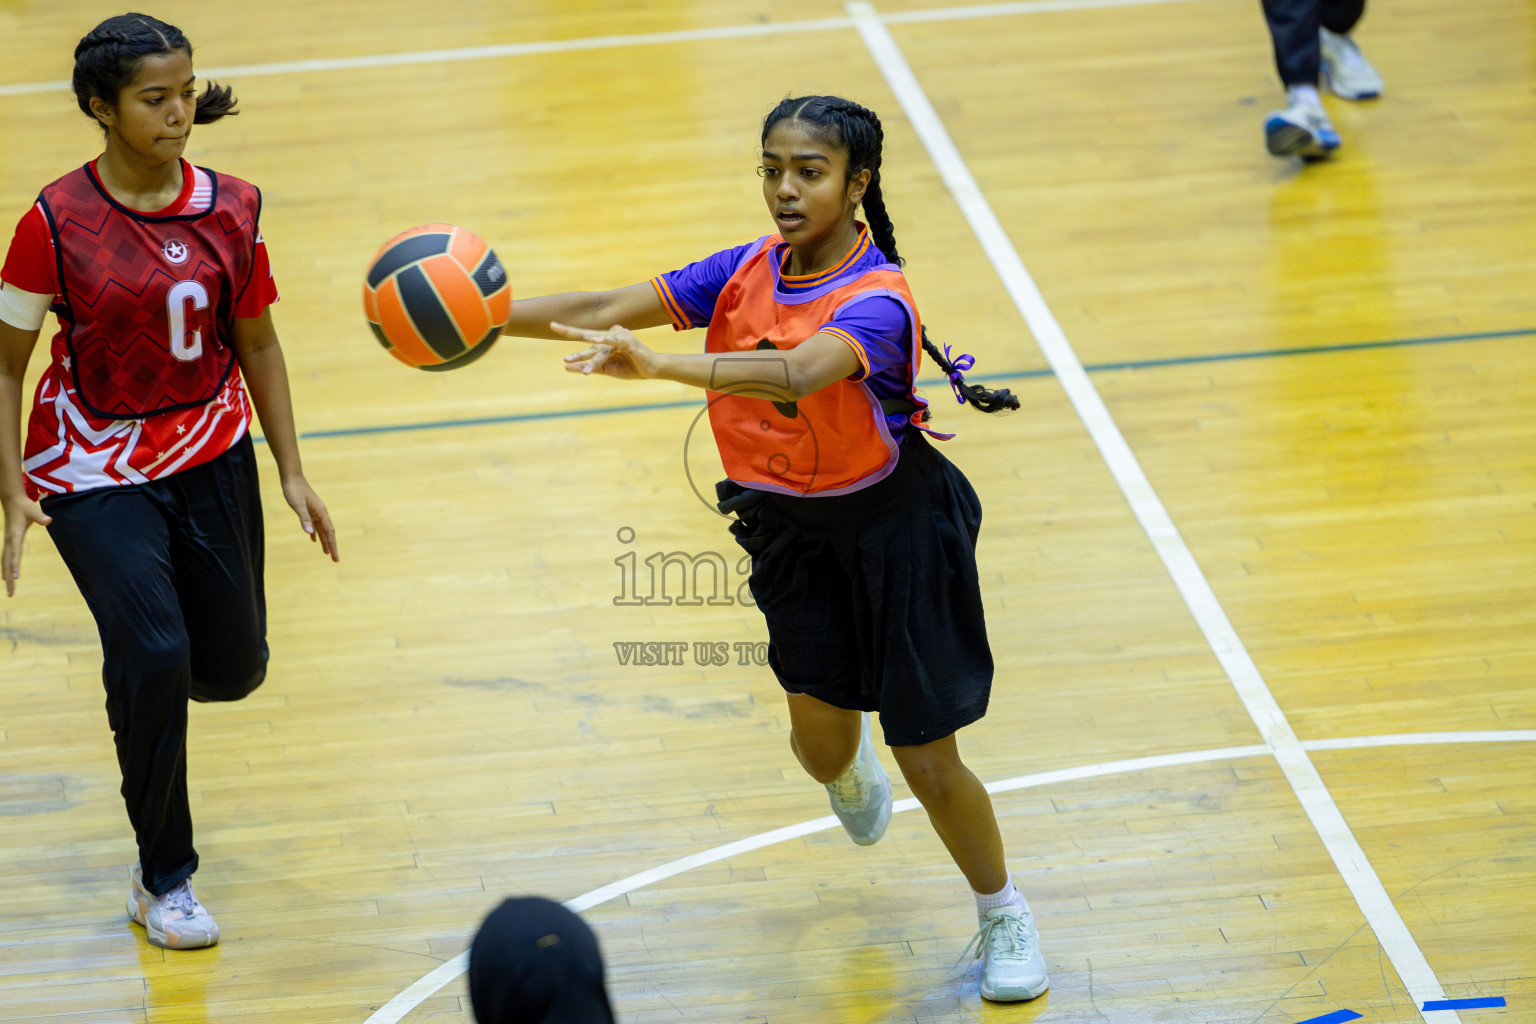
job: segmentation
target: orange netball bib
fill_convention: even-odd
[[[733,386],[731,392],[708,391],[710,420],[727,476],[742,486],[787,494],[829,496],[859,490],[883,478],[895,467],[899,449],[888,428],[879,400],[864,382],[841,379],[793,403],[752,396],[751,384]],[[916,410],[910,414],[915,424],[927,404],[911,392],[919,369],[921,324],[903,274],[890,264],[802,293],[787,295],[776,292],[775,248],[784,240],[770,235],[741,265],[720,291],[706,336],[706,350],[714,353],[755,351],[761,353],[760,372],[752,377],[766,386],[787,386],[787,366],[777,353],[791,349],[815,334],[851,302],[879,294],[898,300],[909,320],[908,398]]]

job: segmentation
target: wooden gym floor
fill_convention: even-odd
[[[95,628],[43,531],[31,531],[17,597],[0,605],[0,1021],[348,1024],[469,1020],[460,955],[480,918],[508,893],[573,899],[600,935],[623,1022],[1218,1022],[1536,1020],[1536,212],[1536,6],[1526,0],[1377,0],[1357,34],[1388,84],[1380,102],[1329,105],[1346,145],[1327,165],[1300,167],[1264,153],[1260,120],[1280,98],[1257,0],[1023,3],[980,10],[935,0],[879,0],[876,19],[828,0],[160,2],[151,10],[189,32],[200,69],[235,85],[244,113],[196,133],[189,157],[260,184],[308,470],[341,529],[342,565],[326,564],[299,533],[266,468],[272,673],[243,704],[193,708],[189,756],[204,896],[226,936],[212,951],[164,955],[123,918],[126,869],[134,857],[103,712]],[[722,520],[692,495],[718,473],[708,442],[686,443],[701,397],[678,386],[566,378],[556,343],[503,340],[487,360],[451,375],[416,374],[382,354],[360,318],[360,275],[381,240],[415,223],[450,220],[492,241],[521,295],[628,284],[770,231],[753,171],[759,120],[785,94],[827,91],[859,98],[885,117],[888,202],[926,321],[1023,398],[1020,414],[985,418],[927,388],[988,511],[980,549],[998,675],[990,716],[961,736],[968,763],[992,783],[1013,870],[1040,920],[1053,988],[1029,1006],[985,1005],[959,955],[975,924],[968,892],[918,809],[901,812],[878,847],[858,849],[825,822],[825,796],[793,764],[779,689],[751,657],[763,627],[741,604],[615,606],[624,586],[649,587],[649,555],[724,555],[728,597],[742,582]],[[43,184],[98,152],[95,133],[62,86],[75,40],[122,5],[83,0],[0,0],[0,210],[11,224]],[[738,643],[724,666],[622,664],[617,644]],[[1428,997],[1505,1000],[1503,1009],[1420,1010]],[[655,344],[696,347],[702,336],[653,331]]]

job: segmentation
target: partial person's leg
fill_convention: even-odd
[[[853,762],[860,743],[861,712],[837,707],[805,694],[786,693],[791,723],[791,748],[800,764],[811,777],[824,785],[833,783],[849,769]]]
[[[1340,35],[1346,35],[1352,31],[1363,15],[1366,0],[1321,0],[1319,18],[1321,27]]]
[[[830,806],[853,841],[859,845],[872,845],[882,838],[889,823],[893,802],[890,780],[878,758],[871,730],[869,713],[840,708],[804,694],[787,693],[792,725],[791,748],[804,769],[827,788]]]
[[[1305,159],[1317,159],[1327,156],[1340,145],[1340,137],[1323,109],[1317,88],[1321,72],[1322,54],[1320,40],[1319,0],[1263,0],[1263,8],[1271,35],[1277,71],[1287,95],[1286,108],[1266,114],[1264,125],[1267,150],[1274,156],[1299,156]]]
[[[165,482],[175,493],[184,514],[171,536],[171,558],[175,568],[180,603],[191,645],[191,698],[200,701],[237,701],[255,690],[265,678],[268,655],[263,573],[264,533],[253,446],[248,436],[228,452],[213,461],[178,474]]]
[[[953,735],[923,745],[892,747],[892,751],[910,787],[926,811],[937,833],[972,887],[980,927],[974,939],[978,958],[984,958],[979,990],[986,999],[1002,1002],[1024,1001],[1038,997],[1047,990],[1049,982],[1031,909],[1007,872],[1000,833],[990,798],[984,786],[962,762]]]
[[[145,887],[154,895],[164,894],[194,873],[199,861],[192,844],[192,824],[187,795],[185,750],[190,669],[190,650],[170,559],[169,511],[163,499],[148,487],[118,487],[45,499],[45,507],[53,519],[48,531],[95,619],[101,639],[106,706],[122,776],[122,794],[138,845]]]
[[[866,846],[880,840],[891,817],[891,784],[877,757],[865,710],[877,707],[878,695],[861,665],[849,578],[835,537],[807,530],[803,524],[790,521],[773,502],[724,482],[719,489],[723,506],[739,515],[731,531],[752,559],[751,590],[769,631],[768,663],[786,693],[791,722],[791,749],[806,772],[827,787],[830,806],[854,842]]]
[[[155,483],[132,487],[114,487],[46,500],[52,537],[97,622],[103,649],[103,673],[108,713],[123,779],[122,793],[139,848],[140,864],[131,871],[126,912],[145,929],[150,944],[169,949],[201,948],[218,943],[219,928],[197,899],[189,878],[198,869],[186,782],[186,727],[191,675],[191,654],[170,557],[171,531],[180,514],[163,486]]]
[[[1365,57],[1349,34],[1363,15],[1364,0],[1323,0],[1321,8],[1321,74],[1331,92],[1342,98],[1354,101],[1378,98],[1384,89],[1381,76]]]
[[[1277,70],[1284,88],[1300,85],[1317,86],[1320,70],[1319,28],[1321,24],[1319,0],[1263,0],[1263,9],[1271,36]]]
[[[975,892],[994,893],[1006,886],[1007,876],[1003,846],[991,801],[983,785],[961,760],[953,734],[942,739],[918,746],[896,746],[891,750],[913,794],[923,806],[940,838]]]

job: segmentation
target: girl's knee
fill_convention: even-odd
[[[113,643],[104,660],[104,677],[121,681],[132,694],[174,692],[189,673],[191,656],[190,647],[185,637],[169,633],[156,637],[135,636],[130,644]]]
[[[190,687],[190,695],[193,700],[201,702],[231,702],[240,700],[256,690],[266,677],[268,655],[264,648],[257,658],[243,665],[226,665],[213,672],[200,672],[193,675]]]
[[[798,734],[792,731],[790,739],[791,747],[802,766],[811,777],[823,784],[830,784],[843,774],[853,762],[858,750],[857,744],[844,750],[843,745],[823,742],[808,745],[802,742]]]
[[[931,745],[919,747],[893,747],[892,751],[904,778],[916,798],[925,805],[934,800],[942,801],[947,793],[968,774],[968,770],[950,751],[930,749]]]

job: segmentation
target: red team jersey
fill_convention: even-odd
[[[183,163],[183,191],[168,208],[150,214],[128,209],[110,197],[90,164],[47,186],[19,225],[0,277],[16,289],[54,296],[52,307],[61,327],[51,343],[51,361],[38,384],[22,456],[27,488],[32,497],[146,482],[207,462],[229,450],[249,429],[250,407],[229,342],[234,319],[259,316],[277,297],[259,227],[260,193],[253,185]]]

